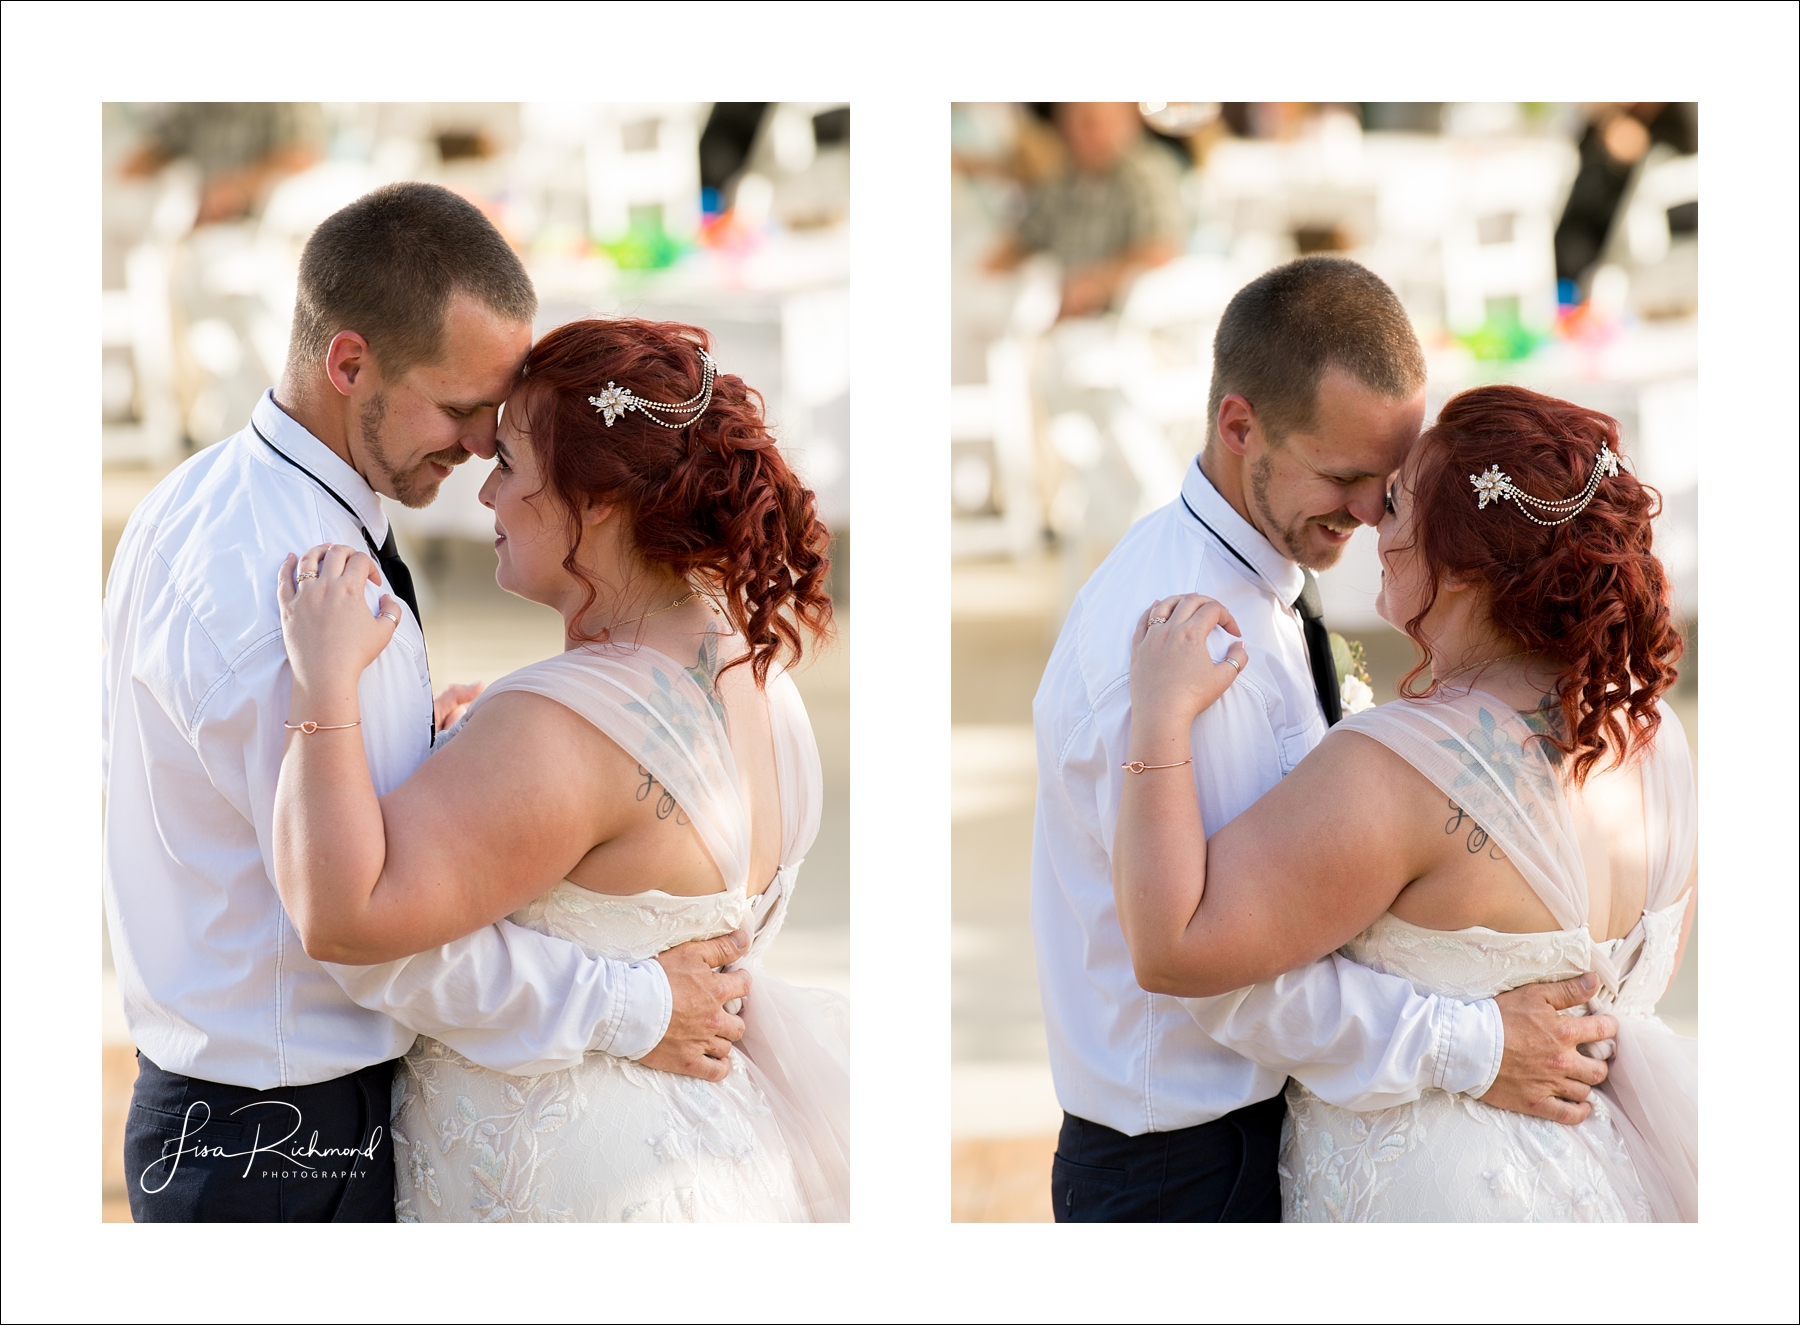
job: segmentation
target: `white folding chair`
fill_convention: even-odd
[[[1510,307],[1523,327],[1545,331],[1554,325],[1557,302],[1553,236],[1556,220],[1578,165],[1575,148],[1564,140],[1511,141],[1503,146],[1470,145],[1458,156],[1457,185],[1446,213],[1442,235],[1445,319],[1452,331],[1473,332]]]
[[[631,230],[634,216],[659,215],[663,232],[676,239],[689,240],[698,232],[701,213],[699,161],[699,104],[693,103],[608,104],[597,108],[587,144],[590,231],[597,240],[618,240]]]

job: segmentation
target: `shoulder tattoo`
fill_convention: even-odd
[[[635,797],[638,802],[653,801],[654,813],[659,820],[666,820],[673,817],[678,824],[685,826],[690,823],[671,792],[640,764],[636,769],[642,780],[637,789]]]
[[[729,727],[726,710],[716,688],[716,682],[720,670],[719,659],[719,634],[716,624],[709,623],[695,665],[686,669],[689,676],[706,696],[713,711],[720,723]]]
[[[1487,832],[1459,805],[1452,799],[1446,802],[1452,815],[1445,821],[1444,830],[1446,837],[1464,833],[1465,850],[1472,855],[1482,854],[1485,849],[1489,859],[1503,862],[1505,857],[1496,844],[1492,842]]]

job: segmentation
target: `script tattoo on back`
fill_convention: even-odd
[[[685,826],[690,822],[670,791],[640,764],[636,770],[643,780],[637,789],[635,797],[641,803],[654,797],[653,811],[659,820],[667,820],[672,816],[679,825]]]
[[[1484,829],[1455,800],[1451,799],[1446,802],[1452,814],[1446,821],[1444,829],[1445,836],[1453,836],[1464,831],[1466,825],[1465,848],[1470,855],[1480,855],[1485,849],[1489,859],[1503,862],[1506,858]]]

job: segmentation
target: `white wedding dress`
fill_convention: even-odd
[[[1373,1112],[1341,1110],[1291,1080],[1279,1163],[1284,1222],[1546,1222],[1691,1221],[1697,1218],[1697,1041],[1675,1035],[1654,1013],[1674,971],[1696,834],[1696,802],[1686,735],[1666,704],[1654,745],[1640,760],[1649,870],[1644,914],[1627,937],[1595,942],[1589,934],[1586,874],[1571,812],[1557,770],[1523,718],[1493,697],[1476,690],[1463,697],[1423,702],[1396,701],[1345,719],[1341,727],[1376,739],[1404,758],[1468,813],[1523,874],[1563,929],[1511,935],[1479,927],[1448,932],[1423,929],[1387,913],[1340,951],[1351,960],[1409,979],[1418,990],[1466,1000],[1484,999],[1521,985],[1598,971],[1602,990],[1587,1006],[1620,1019],[1605,1086],[1592,1093],[1593,1114],[1574,1128],[1500,1109],[1464,1095],[1429,1089],[1415,1102]]]
[[[782,826],[781,868],[763,893],[749,894],[750,831],[723,716],[693,672],[652,649],[603,646],[572,651],[513,673],[487,689],[481,701],[514,689],[547,696],[595,724],[666,786],[732,886],[715,895],[684,897],[657,891],[621,896],[599,894],[565,880],[509,918],[516,923],[575,942],[591,954],[635,962],[684,942],[747,929],[753,941],[739,966],[754,972],[741,1012],[747,1027],[724,1082],[710,1083],[593,1052],[577,1067],[530,1077],[507,1076],[478,1066],[436,1040],[421,1036],[395,1076],[393,1119],[398,1214],[401,1221],[604,1222],[839,1221],[848,1219],[848,1007],[838,994],[793,988],[760,968],[781,927],[800,865],[818,830],[822,781],[816,745],[801,699],[787,674],[772,669],[765,692],[775,747]]]

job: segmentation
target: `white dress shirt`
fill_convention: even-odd
[[[1367,1111],[1411,1101],[1427,1088],[1481,1093],[1498,1073],[1503,1031],[1497,1005],[1421,995],[1403,978],[1378,973],[1335,954],[1261,984],[1210,999],[1184,999],[1148,993],[1138,986],[1114,906],[1110,858],[1122,790],[1130,724],[1130,639],[1138,615],[1157,598],[1197,591],[1225,604],[1242,630],[1249,661],[1241,677],[1193,724],[1193,771],[1208,832],[1216,832],[1292,770],[1326,733],[1295,602],[1304,575],[1233,510],[1195,464],[1187,471],[1181,498],[1136,523],[1090,579],[1071,608],[1033,703],[1039,779],[1033,858],[1032,914],[1040,989],[1058,1098],[1066,1112],[1132,1136],[1198,1125],[1277,1094],[1290,1074],[1334,1105]],[[1230,637],[1214,633],[1214,656],[1222,656]]]
[[[272,816],[292,683],[281,635],[275,583],[282,558],[329,541],[365,550],[364,529],[379,548],[389,532],[379,498],[355,471],[277,406],[268,392],[253,410],[251,427],[189,459],[163,480],[132,514],[116,553],[106,590],[103,722],[105,907],[127,1022],[138,1049],[167,1071],[257,1089],[325,1081],[403,1054],[419,1032],[436,1037],[486,1068],[528,1074],[571,1066],[589,1049],[637,1058],[655,1046],[666,1030],[673,1000],[657,962],[630,965],[590,957],[573,944],[501,921],[436,950],[373,967],[333,966],[307,957],[272,882]],[[378,795],[400,785],[430,753],[432,697],[421,626],[405,605],[395,636],[358,682],[362,738]],[[371,612],[383,591],[369,586]]]

